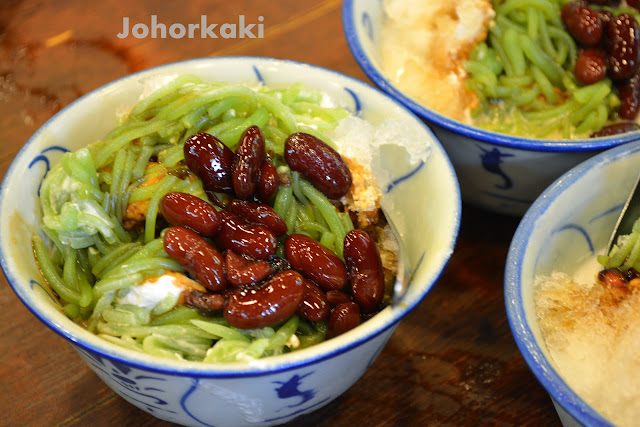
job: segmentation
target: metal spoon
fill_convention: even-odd
[[[397,270],[395,282],[393,287],[392,300],[392,305],[397,305],[407,291],[412,274],[406,248],[403,240],[397,228],[384,208],[382,210],[398,244],[397,262]]]
[[[614,245],[620,235],[626,235],[631,234],[634,223],[640,216],[640,174],[636,179],[636,180],[628,198],[625,203],[609,240],[605,255],[609,254],[613,245]]]

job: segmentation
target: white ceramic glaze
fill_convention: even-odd
[[[551,396],[564,425],[608,425],[607,421],[577,395],[559,375],[543,340],[535,312],[533,283],[536,276],[549,274],[554,270],[565,272],[571,275],[577,272],[585,262],[604,252],[608,240],[624,203],[637,177],[640,160],[640,143],[634,142],[604,152],[584,162],[567,172],[544,191],[525,214],[515,234],[508,253],[505,275],[505,302],[510,325],[517,344],[530,368]]]
[[[529,139],[485,131],[464,124],[436,113],[396,87],[392,81],[385,76],[380,63],[381,36],[384,19],[381,0],[344,0],[343,5],[343,26],[349,46],[355,58],[368,76],[383,90],[412,110],[429,125],[442,144],[449,156],[458,175],[463,201],[500,213],[521,216],[541,192],[557,178],[572,167],[605,149],[640,138],[639,132],[594,140],[559,141]]]
[[[460,195],[455,173],[443,149],[425,125],[405,108],[372,87],[342,74],[302,63],[255,57],[219,57],[198,59],[162,66],[125,77],[84,96],[54,116],[25,144],[12,163],[0,188],[0,265],[18,297],[43,323],[68,340],[88,364],[108,385],[129,402],[159,418],[186,425],[202,426],[268,425],[282,423],[319,408],[336,398],[353,384],[375,360],[400,320],[422,300],[440,276],[453,251],[460,221]],[[432,148],[428,161],[415,165],[408,164],[405,156],[384,156],[387,168],[394,174],[384,196],[392,218],[403,237],[414,272],[412,283],[399,305],[388,307],[358,328],[309,349],[248,364],[208,364],[165,360],[113,346],[71,322],[43,289],[28,243],[32,233],[38,232],[39,212],[36,195],[43,176],[65,151],[79,148],[102,138],[114,125],[116,115],[135,103],[143,91],[163,80],[180,74],[194,74],[205,80],[277,85],[288,85],[298,82],[323,91],[354,114],[374,123],[389,117],[406,119]]]

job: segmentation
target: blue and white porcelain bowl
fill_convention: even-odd
[[[382,0],[344,0],[342,12],[343,25],[348,44],[355,58],[369,78],[383,90],[413,111],[429,125],[442,144],[451,159],[459,179],[463,201],[500,213],[521,216],[541,192],[557,178],[572,167],[603,150],[640,138],[639,132],[592,140],[545,140],[516,137],[482,130],[438,114],[398,88],[385,74],[381,65],[381,41],[383,24],[385,20]]]
[[[514,338],[527,364],[552,398],[564,425],[611,425],[608,421],[581,398],[560,375],[543,339],[534,304],[534,278],[539,275],[548,275],[555,270],[571,275],[585,272],[580,268],[586,263],[593,262],[593,278],[599,269],[594,260],[598,254],[603,254],[622,208],[638,176],[640,160],[640,143],[635,142],[603,152],[571,169],[544,191],[525,214],[513,238],[508,254],[505,275],[505,302],[509,321]]]
[[[283,423],[315,410],[335,399],[359,379],[376,358],[402,318],[419,304],[440,276],[453,251],[459,227],[461,203],[456,175],[444,150],[426,126],[409,111],[381,92],[353,78],[319,67],[283,60],[249,57],[221,57],[191,60],[162,66],[128,76],[100,88],[81,98],[54,116],[25,144],[12,163],[0,188],[0,263],[7,279],[19,298],[44,324],[68,340],[97,375],[127,401],[159,418],[186,425],[266,425]],[[414,166],[407,163],[407,155],[385,156],[386,166],[391,175],[391,183],[384,190],[384,202],[389,208],[390,216],[403,237],[413,272],[413,279],[399,304],[389,307],[362,325],[338,337],[308,349],[247,364],[209,364],[166,360],[138,353],[112,345],[70,321],[42,288],[42,281],[28,244],[31,234],[39,231],[38,189],[43,176],[65,151],[79,148],[102,138],[115,124],[116,116],[134,104],[150,83],[183,74],[197,75],[204,80],[275,85],[290,85],[298,81],[310,88],[322,90],[354,114],[375,124],[389,117],[405,120],[410,131],[415,132],[432,149],[426,161]]]

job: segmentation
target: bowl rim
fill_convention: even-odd
[[[342,13],[343,30],[349,47],[354,57],[367,76],[379,87],[419,116],[442,128],[469,138],[500,146],[523,150],[547,152],[581,152],[598,151],[616,146],[640,139],[640,131],[636,131],[622,134],[599,138],[567,140],[538,139],[516,136],[480,129],[450,118],[429,109],[396,87],[379,69],[369,58],[359,38],[356,29],[358,25],[354,12],[354,3],[359,0],[343,0]]]
[[[439,151],[453,181],[452,203],[455,210],[450,214],[452,231],[439,264],[434,266],[433,281],[424,284],[424,291],[412,300],[395,306],[388,306],[379,314],[388,313],[379,319],[387,319],[381,324],[371,319],[372,330],[353,340],[350,332],[318,344],[313,349],[262,359],[249,363],[224,363],[208,364],[200,362],[176,361],[154,357],[116,346],[83,329],[70,330],[47,317],[28,302],[28,295],[22,292],[8,266],[9,259],[0,242],[0,267],[14,292],[25,306],[44,324],[73,345],[112,361],[150,372],[201,378],[235,378],[264,376],[297,369],[324,361],[349,351],[397,326],[400,320],[420,304],[440,278],[449,262],[458,239],[461,217],[461,194],[455,171],[440,142],[431,131],[412,111],[372,85],[341,72],[324,67],[295,60],[256,56],[239,55],[235,56],[202,57],[162,64],[117,78],[83,95],[66,106],[45,122],[23,145],[10,164],[0,185],[0,213],[7,190],[7,177],[12,176],[19,159],[24,156],[29,146],[68,111],[82,103],[99,97],[101,93],[114,87],[125,81],[149,77],[175,67],[191,66],[204,63],[218,63],[227,62],[235,64],[268,65],[298,69],[313,69],[364,90],[386,99],[403,113],[415,119],[416,125],[421,126],[432,139],[432,148]],[[98,339],[99,347],[91,343]],[[89,338],[82,335],[91,334]]]
[[[504,297],[509,325],[516,343],[529,368],[554,400],[577,420],[584,425],[612,425],[610,421],[594,409],[571,388],[559,374],[551,362],[547,359],[528,322],[524,306],[521,286],[523,261],[530,237],[535,230],[538,220],[555,201],[563,193],[582,177],[598,168],[614,162],[640,150],[640,141],[631,144],[613,148],[588,159],[574,167],[560,177],[537,198],[525,214],[515,232],[508,251],[504,279]]]

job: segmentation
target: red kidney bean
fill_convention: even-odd
[[[259,128],[254,125],[245,130],[236,149],[234,159],[232,171],[233,181],[233,185],[236,196],[241,199],[249,199],[254,193],[259,179],[261,167],[264,158],[265,144],[263,136]]]
[[[214,293],[205,293],[195,290],[191,290],[183,293],[184,297],[184,302],[185,304],[196,308],[206,313],[212,314],[217,311],[223,309],[225,300],[222,295]]]
[[[279,187],[280,179],[275,166],[268,161],[264,160],[262,163],[260,170],[260,177],[258,181],[257,194],[258,199],[266,203],[270,201],[276,193]]]
[[[184,269],[201,284],[212,291],[219,291],[227,288],[227,283],[224,272],[224,261],[222,255],[212,246],[199,235],[193,231],[183,227],[177,226],[168,228],[164,235],[164,248],[168,255],[179,262]]]
[[[227,250],[225,255],[226,269],[226,274],[228,282],[234,286],[239,286],[258,283],[270,275],[273,271],[269,263],[265,261],[255,261],[247,259],[237,254],[230,250]]]
[[[205,191],[233,194],[232,169],[234,154],[226,145],[212,135],[205,133],[196,133],[187,139],[184,146],[184,152],[185,162],[191,171],[201,178]]]
[[[186,193],[172,192],[167,194],[161,199],[160,208],[162,214],[169,224],[174,225],[183,226],[193,230],[203,236],[210,237],[217,233],[220,227],[220,216],[217,211],[212,205],[197,197]]]
[[[585,46],[592,47],[597,46],[601,41],[603,34],[603,24],[597,12],[584,3],[574,2],[569,2],[563,6],[561,15],[564,23],[568,31],[577,41]]]
[[[598,274],[598,280],[603,284],[609,287],[614,288],[619,288],[623,289],[628,286],[628,282],[626,278],[622,272],[617,269],[614,268],[610,269],[601,270]]]
[[[303,279],[303,283],[305,287],[305,294],[297,310],[298,315],[308,320],[317,322],[325,320],[329,316],[330,310],[330,306],[326,296],[322,290],[312,282]]]
[[[275,253],[277,246],[277,241],[273,232],[268,228],[263,225],[247,223],[245,220],[230,212],[225,211],[221,211],[221,226],[219,231],[215,237],[215,241],[218,246],[225,249],[260,260],[264,260]]]
[[[640,51],[640,28],[634,17],[628,14],[621,14],[614,18],[607,27],[606,36],[607,34],[608,54],[609,61],[608,68],[608,75],[614,80],[618,81],[630,78],[637,73],[640,65],[639,57]]]
[[[640,130],[640,126],[634,122],[620,122],[614,124],[603,127],[602,129],[591,134],[590,137],[593,138],[603,137],[615,135]]]
[[[321,192],[331,199],[338,199],[344,196],[350,188],[352,180],[351,173],[344,159],[331,147],[316,137],[306,133],[294,133],[288,137],[285,143],[285,160],[292,170],[299,172]]]
[[[223,311],[224,316],[231,326],[244,329],[260,328],[273,325],[291,317],[296,311],[305,294],[302,275],[294,271],[285,271],[276,275],[261,285],[242,288],[235,292],[231,293]]]
[[[342,291],[327,291],[326,294],[327,299],[331,307],[335,307],[343,303],[352,302],[352,299],[350,295]]]
[[[331,290],[342,290],[348,283],[348,277],[346,268],[343,262],[329,250],[313,239],[307,236],[299,234],[292,234],[285,241],[285,255],[294,269],[300,272],[319,286],[326,291]]]
[[[370,312],[375,310],[380,304],[383,298],[385,289],[384,276],[381,259],[376,245],[372,238],[363,230],[352,230],[346,236],[344,240],[344,255],[350,278],[352,290],[353,299],[361,308],[365,312]]]
[[[287,231],[287,226],[285,222],[277,212],[270,206],[266,204],[259,203],[234,199],[227,205],[227,210],[245,219],[250,222],[261,224],[269,228],[277,236],[285,235]]]
[[[621,102],[621,103],[617,111],[621,119],[634,121],[637,116],[640,109],[640,74],[635,74],[632,78],[627,80],[622,83],[617,85],[618,96]]]
[[[355,302],[347,302],[337,306],[332,310],[327,323],[327,338],[332,338],[342,334],[356,327],[361,323],[360,316],[360,308]]]
[[[603,49],[586,49],[581,51],[576,60],[575,67],[575,74],[578,81],[585,85],[593,84],[605,78],[607,74],[607,56]]]

